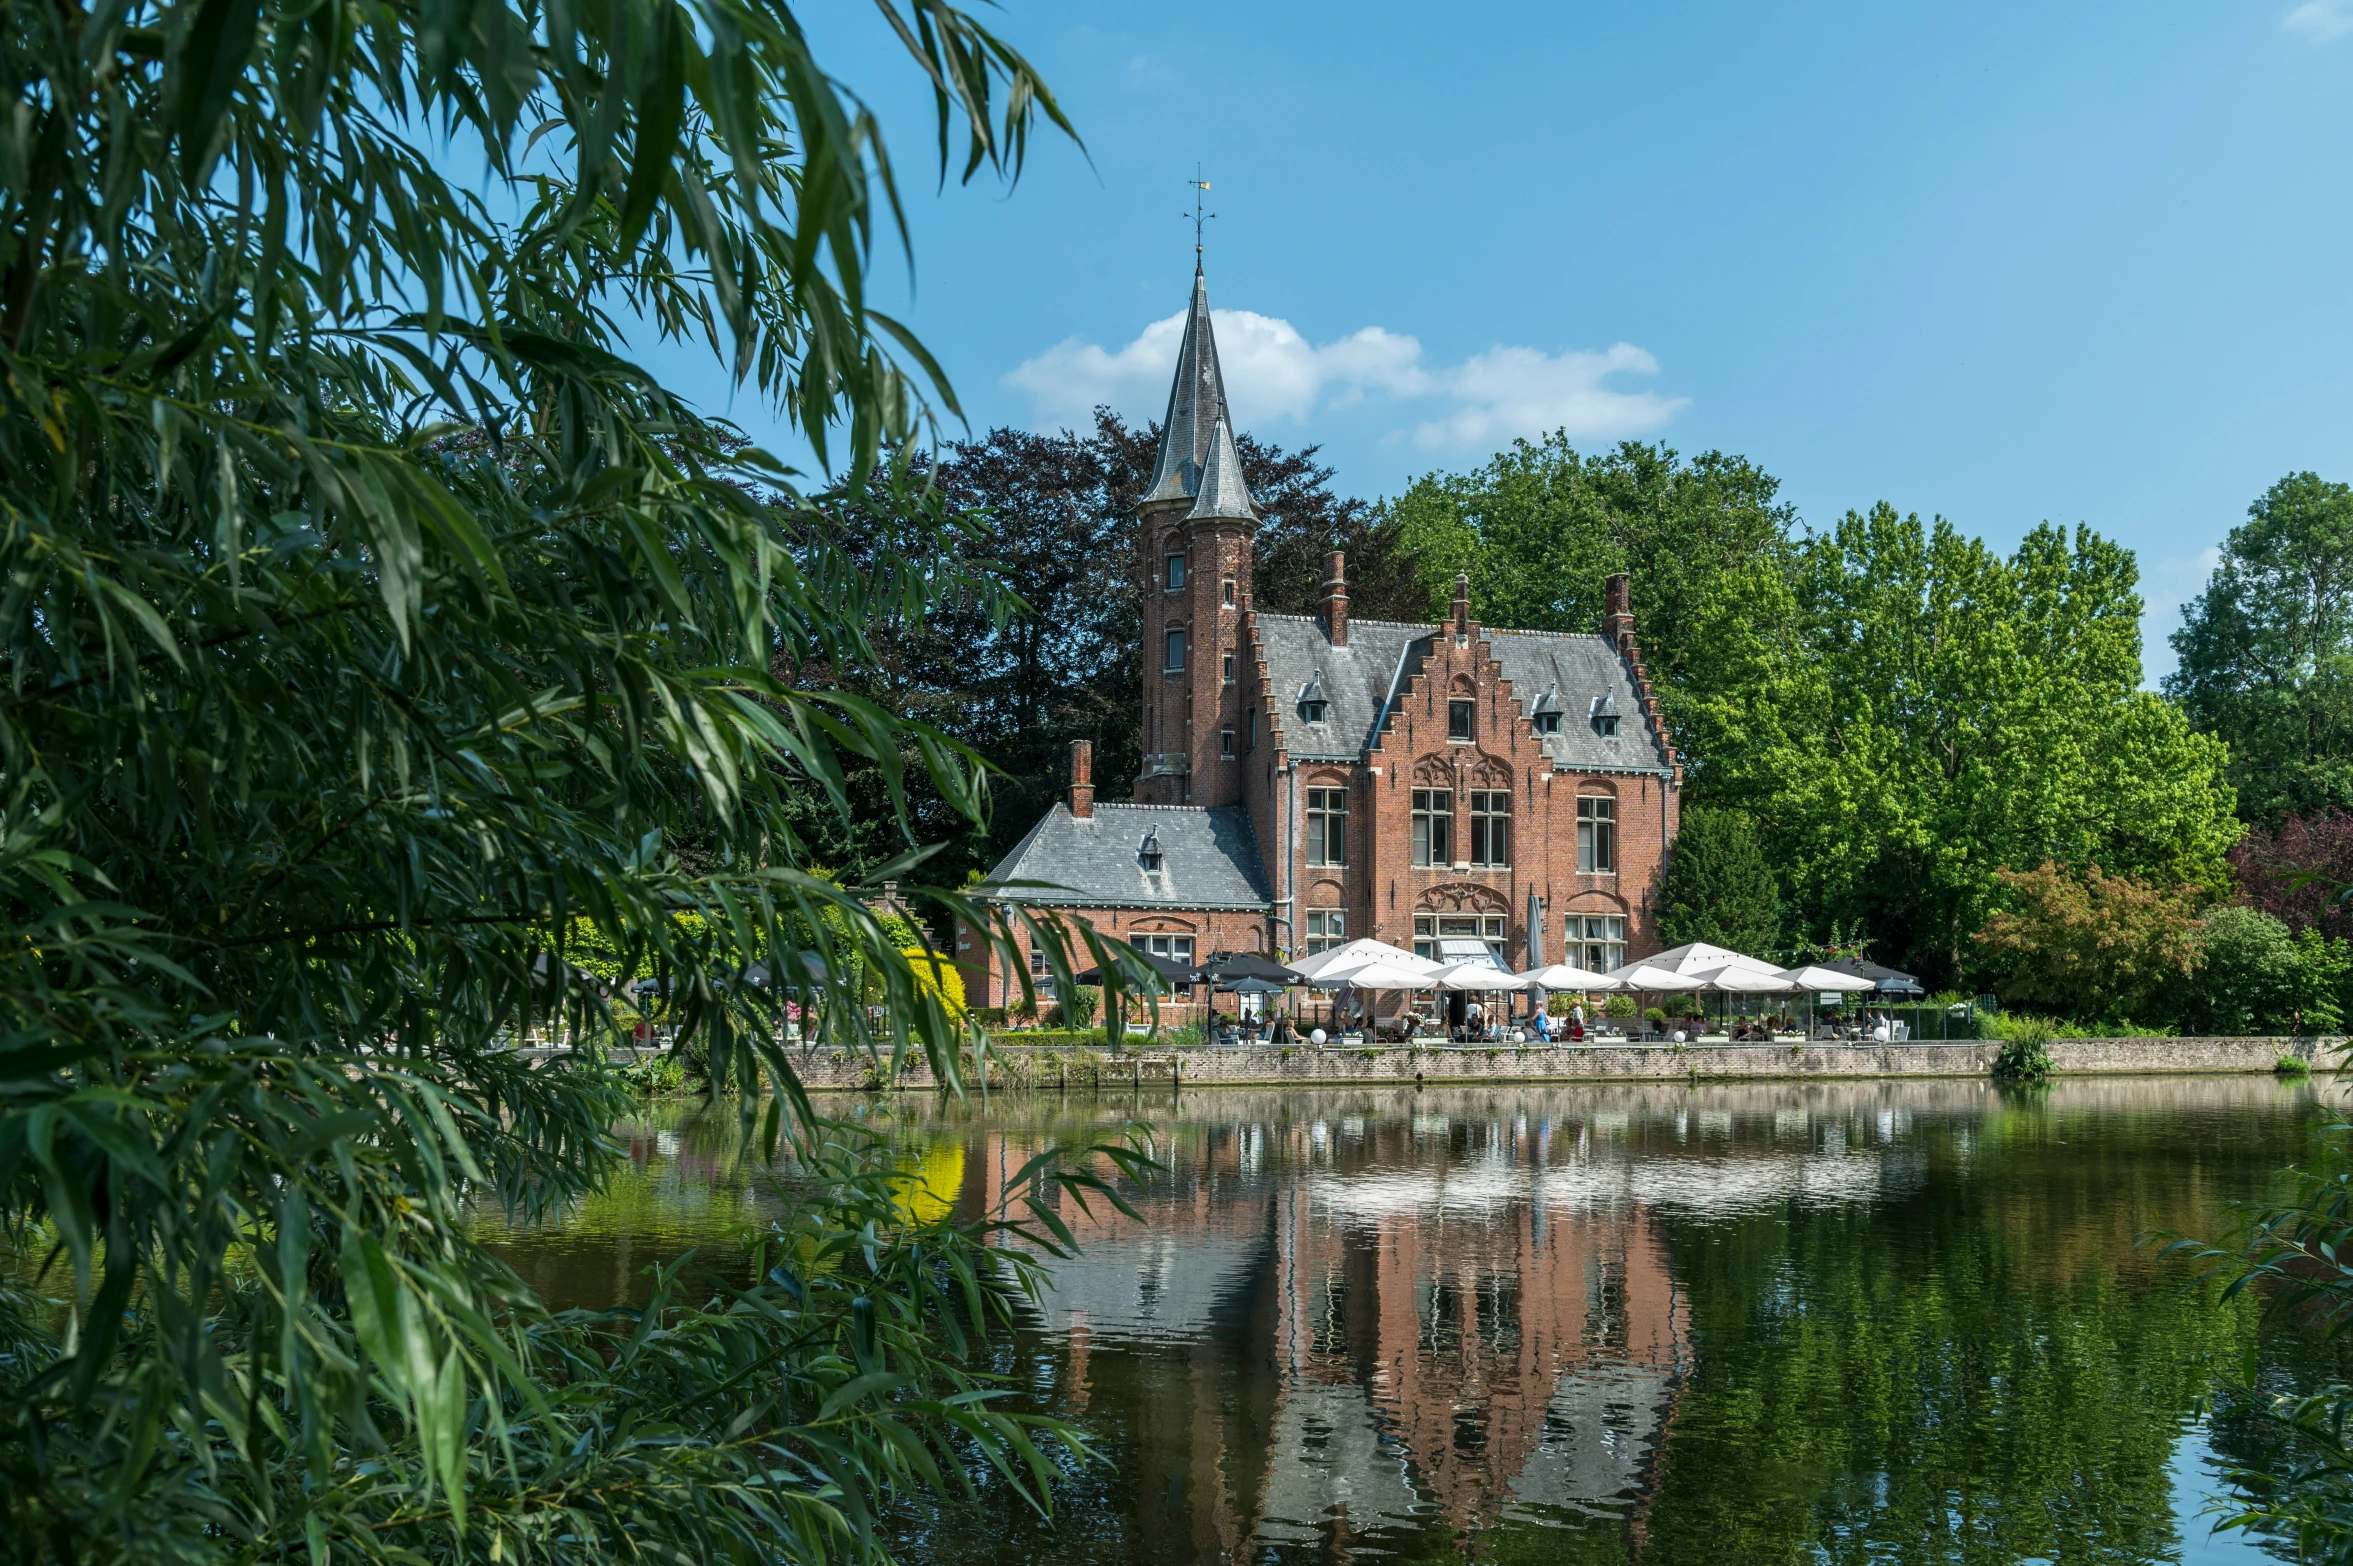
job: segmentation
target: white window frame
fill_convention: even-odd
[[[1590,875],[1613,875],[1617,874],[1615,797],[1607,795],[1579,795],[1577,802],[1577,855],[1578,873]]]
[[[1307,864],[1319,867],[1344,867],[1347,862],[1347,790],[1342,787],[1319,787],[1307,789]]]

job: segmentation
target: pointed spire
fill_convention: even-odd
[[[1205,278],[1197,261],[1195,283],[1178,356],[1155,472],[1142,502],[1192,499],[1199,493],[1201,473],[1210,456],[1211,438],[1216,424],[1227,415],[1225,392],[1212,329]]]
[[[1201,470],[1197,499],[1187,515],[1186,521],[1217,518],[1257,522],[1257,516],[1243,475],[1238,451],[1227,420],[1220,416],[1212,429],[1207,459]]]

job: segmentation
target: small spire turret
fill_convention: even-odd
[[[1197,497],[1185,520],[1226,519],[1253,522],[1258,520],[1241,467],[1241,460],[1227,420],[1221,416],[1213,427],[1206,461],[1201,470]]]

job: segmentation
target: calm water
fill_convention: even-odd
[[[2196,1412],[2217,1371],[2253,1350],[2276,1385],[2305,1383],[2330,1368],[2292,1333],[2184,1290],[2185,1274],[2132,1243],[2150,1228],[2214,1235],[2316,1148],[2316,1089],[2239,1078],[2083,1081],[2010,1097],[1983,1083],[1256,1093],[878,1107],[939,1200],[977,1214],[1032,1150],[1142,1121],[1154,1128],[1168,1175],[1136,1198],[1147,1222],[1095,1222],[1007,1364],[1044,1407],[1085,1425],[1109,1462],[1072,1471],[1052,1522],[1003,1503],[909,1523],[902,1554],[933,1562],[1652,1561],[2248,1561],[2268,1558],[2201,1517],[2216,1452],[2244,1446],[2244,1432]],[[600,1304],[644,1294],[643,1269],[762,1215],[764,1198],[733,1155],[732,1123],[679,1108],[631,1126],[632,1172],[557,1227],[505,1236],[507,1255],[557,1304]]]

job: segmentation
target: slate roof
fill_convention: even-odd
[[[1259,612],[1254,617],[1272,685],[1276,726],[1294,759],[1357,759],[1369,744],[1399,668],[1415,643],[1425,641],[1434,633],[1431,626],[1351,619],[1347,647],[1331,647],[1320,618]],[[1301,689],[1319,676],[1329,711],[1326,723],[1308,725],[1300,720],[1297,704]]]
[[[1201,474],[1210,457],[1215,426],[1229,414],[1211,323],[1205,279],[1198,264],[1163,428],[1162,440],[1153,476],[1142,502],[1193,498],[1199,494]]]
[[[1221,416],[1214,426],[1207,461],[1201,473],[1199,494],[1186,520],[1217,519],[1258,520],[1241,467],[1241,462],[1228,422]]]
[[[1019,895],[1027,901],[1085,907],[1268,911],[1274,902],[1247,809],[1097,802],[1090,820],[1074,818],[1065,802],[1058,802],[988,876],[983,891],[1015,881],[1052,882],[1057,891],[1024,890]],[[1147,831],[1157,834],[1162,869],[1152,874],[1143,868],[1140,847]]]
[[[1370,745],[1387,707],[1424,660],[1437,627],[1351,619],[1346,647],[1332,647],[1320,617],[1259,613],[1254,615],[1272,686],[1277,729],[1294,759],[1357,760]],[[1627,660],[1600,635],[1483,629],[1481,633],[1512,686],[1523,720],[1549,692],[1564,712],[1559,734],[1537,736],[1544,750],[1561,770],[1662,772],[1669,766],[1660,737],[1647,720]],[[1299,717],[1297,702],[1301,689],[1318,678],[1331,710],[1326,724],[1306,724]],[[1594,701],[1606,694],[1620,718],[1616,736],[1599,736],[1588,720]]]

